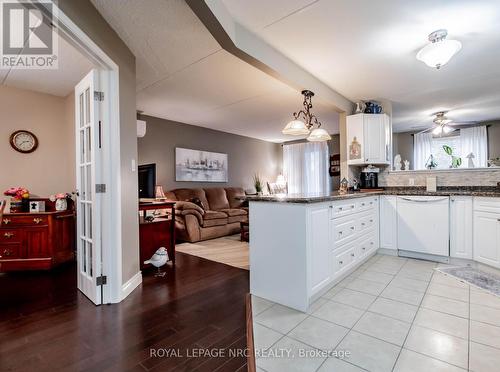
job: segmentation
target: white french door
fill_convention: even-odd
[[[78,274],[78,289],[90,299],[94,304],[98,305],[103,303],[102,281],[103,277],[102,268],[101,224],[101,196],[103,191],[101,168],[102,161],[100,117],[99,71],[94,69],[75,87],[75,115],[77,192],[76,206],[77,214],[77,252]]]

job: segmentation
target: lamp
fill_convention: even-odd
[[[422,48],[417,54],[416,58],[430,67],[433,67],[439,69],[449,61],[457,52],[461,50],[462,46],[461,42],[456,40],[447,40],[447,30],[441,29],[431,33],[428,38],[431,43]]]
[[[310,141],[323,141],[330,140],[331,138],[327,131],[321,128],[321,123],[314,114],[311,113],[312,106],[312,98],[315,94],[311,91],[307,90],[301,92],[304,97],[303,105],[303,109],[293,114],[294,119],[288,123],[282,131],[283,134],[288,135],[309,135],[307,139]],[[316,124],[318,128],[312,129]]]

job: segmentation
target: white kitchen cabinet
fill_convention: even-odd
[[[397,196],[393,195],[381,195],[380,200],[380,248],[393,250],[397,252]]]
[[[473,226],[474,224],[473,239],[473,256],[474,260],[485,264],[500,268],[500,198],[475,198],[474,203]]]
[[[473,258],[472,250],[473,246],[473,224],[472,220],[473,212],[473,198],[469,196],[452,196],[450,199],[450,256],[458,258],[469,259]]]
[[[348,165],[377,164],[390,164],[391,152],[391,138],[392,134],[391,122],[389,116],[385,114],[356,114],[347,117],[346,127],[348,151]]]

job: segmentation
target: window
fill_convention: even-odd
[[[437,164],[436,169],[446,169],[450,168],[451,161],[451,157],[444,151],[443,146],[448,146],[452,148],[453,154],[456,154],[456,156],[461,156],[462,153],[460,136],[451,136],[449,137],[441,137],[433,138],[431,142],[431,152],[434,156],[434,160]],[[464,161],[464,159],[461,160]]]

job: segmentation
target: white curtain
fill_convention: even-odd
[[[329,155],[327,141],[324,142],[314,142],[291,144],[283,146],[283,171],[288,183],[288,192],[291,194],[307,194],[330,193],[330,179],[328,171]]]
[[[488,148],[487,130],[486,126],[478,126],[462,129],[460,129],[461,155],[462,159],[462,163],[461,167],[466,168],[468,167],[468,160],[467,156],[472,153],[474,157],[473,160],[475,167],[487,167]]]
[[[432,133],[428,132],[429,133],[420,133],[414,135],[414,157],[415,165],[414,169],[417,170],[422,169],[426,169],[425,165],[431,154],[432,144],[432,137],[433,139]]]

